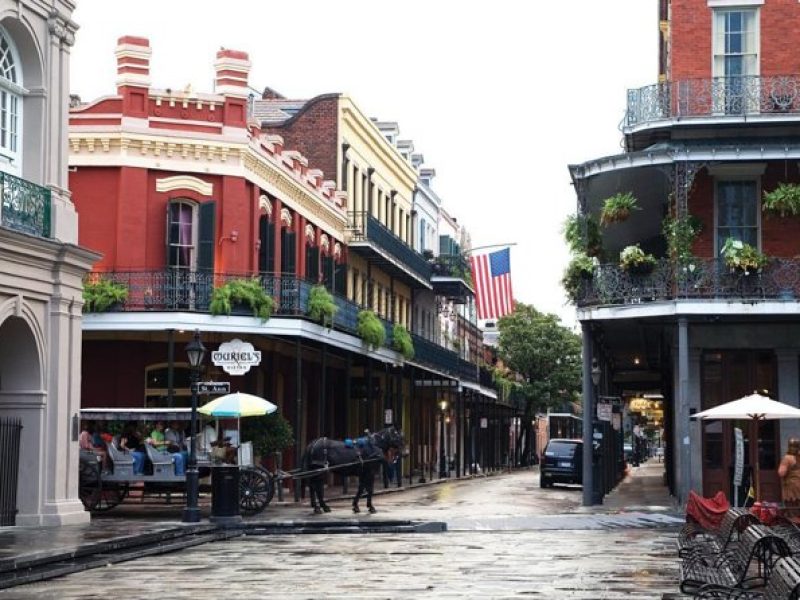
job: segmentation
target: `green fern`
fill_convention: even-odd
[[[84,312],[105,312],[115,304],[124,302],[128,297],[129,292],[125,285],[116,283],[104,277],[98,277],[93,280],[86,281],[83,291],[84,307]]]
[[[274,299],[266,293],[257,278],[252,279],[236,279],[214,289],[212,295],[209,308],[212,315],[230,315],[234,304],[248,304],[253,311],[253,315],[263,321],[267,320],[271,317],[274,307]]]
[[[385,342],[386,332],[383,324],[373,311],[367,309],[359,311],[358,316],[357,333],[362,340],[369,345],[376,348],[383,346]]]
[[[308,315],[312,320],[316,321],[329,328],[333,325],[333,320],[338,308],[332,295],[323,285],[316,285],[310,291],[308,301]]]
[[[393,330],[393,345],[394,349],[402,354],[405,358],[410,360],[414,357],[415,351],[412,339],[407,329],[401,324],[395,324]]]

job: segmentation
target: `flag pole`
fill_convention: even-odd
[[[502,247],[509,247],[518,245],[514,242],[515,243],[494,244],[490,245],[486,245],[473,248],[464,251],[465,254],[470,254],[478,250],[481,250],[489,248]]]

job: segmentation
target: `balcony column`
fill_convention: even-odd
[[[298,467],[302,464],[302,454],[305,447],[305,418],[303,401],[302,396],[302,350],[300,337],[297,337],[295,343],[296,380],[295,381],[297,423],[296,424],[296,459],[295,466]],[[300,481],[294,480],[294,493],[295,503],[300,501]]]
[[[594,411],[592,372],[593,351],[592,336],[590,324],[584,320],[581,324],[582,336],[582,368],[583,426],[583,452],[582,477],[583,499],[582,504],[590,507],[593,503],[593,422]]]
[[[678,460],[675,473],[679,476],[677,489],[680,502],[685,501],[691,486],[690,422],[689,401],[689,351],[688,322],[685,317],[680,317],[677,326],[678,331],[676,405],[675,417],[677,421],[675,431],[677,451],[675,455]]]
[[[463,439],[464,426],[463,421],[464,412],[463,407],[463,402],[462,387],[460,381],[458,383],[456,394],[456,416],[455,421],[456,447],[455,447],[457,458],[455,466],[456,472],[456,477],[460,479],[462,471],[463,455],[464,448]]]

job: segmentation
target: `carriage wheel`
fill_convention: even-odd
[[[102,483],[102,487],[99,493],[97,503],[93,510],[99,512],[103,512],[112,509],[120,503],[127,497],[129,490],[129,486],[128,482],[112,482],[106,481]]]
[[[86,510],[91,511],[95,510],[100,494],[102,484],[100,476],[100,469],[99,464],[92,462],[81,460],[79,466],[79,497]]]
[[[249,514],[254,514],[262,511],[270,502],[274,494],[274,484],[271,475],[263,470],[250,468],[243,468],[240,473],[240,508],[242,513]]]

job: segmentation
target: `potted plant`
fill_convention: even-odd
[[[235,308],[241,306],[248,306],[254,316],[264,321],[269,320],[274,308],[274,299],[266,293],[258,279],[251,279],[234,279],[213,290],[209,308],[212,315],[230,315]]]
[[[614,223],[625,221],[633,210],[639,210],[638,202],[635,196],[629,191],[624,193],[618,193],[604,200],[601,215],[601,224],[605,226]]]
[[[385,342],[386,332],[383,324],[379,318],[371,310],[365,309],[358,312],[357,327],[357,332],[360,338],[368,345],[375,348],[382,346]]]
[[[412,339],[406,327],[399,323],[394,325],[393,332],[393,348],[400,353],[407,359],[411,359],[414,357],[415,351]]]
[[[651,272],[656,264],[656,260],[654,256],[646,253],[636,244],[624,248],[620,254],[620,267],[627,272],[634,274],[646,274]]]
[[[97,276],[85,282],[83,291],[84,307],[84,312],[103,312],[107,311],[116,305],[123,303],[128,297],[129,292],[126,286],[112,281],[102,276]]]
[[[311,319],[320,323],[324,326],[330,328],[333,324],[333,319],[338,309],[333,296],[323,285],[316,285],[310,289],[308,300],[308,314]]]
[[[241,436],[243,440],[252,442],[255,459],[255,464],[260,465],[263,459],[294,444],[293,429],[287,419],[277,412],[257,417],[248,417],[241,420]]]
[[[568,297],[573,303],[577,302],[581,291],[588,281],[592,280],[595,268],[597,265],[597,259],[590,257],[583,253],[576,253],[570,261],[564,273],[561,283],[566,292]]]
[[[738,272],[747,275],[761,270],[768,263],[768,258],[756,248],[749,244],[733,238],[727,238],[720,252],[720,253],[731,272]]]
[[[565,240],[573,253],[582,253],[590,257],[598,257],[602,255],[602,238],[599,224],[595,218],[591,215],[570,215],[565,222],[563,230]]]
[[[780,183],[775,189],[763,194],[762,210],[767,213],[784,217],[788,215],[795,216],[800,214],[800,185],[791,183]]]

